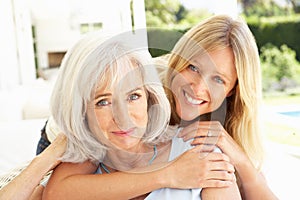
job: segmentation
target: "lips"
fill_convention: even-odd
[[[183,91],[184,96],[187,102],[193,105],[199,105],[204,103],[207,101],[200,99],[202,100],[196,99],[190,96],[187,92]]]
[[[130,128],[132,129],[129,129],[125,131],[112,131],[113,134],[120,136],[128,136],[132,135],[133,131],[134,133],[134,128]]]

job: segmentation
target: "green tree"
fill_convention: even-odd
[[[300,11],[300,4],[299,0],[286,0],[287,3],[292,5],[292,8],[295,13],[299,13]]]
[[[166,25],[174,25],[177,21],[177,17],[176,17],[178,13],[183,11],[182,8],[183,10],[181,3],[177,0],[149,0],[145,1],[145,7],[146,13],[147,25],[148,27],[152,27]],[[181,18],[183,17],[181,13]]]
[[[209,16],[213,14],[209,12],[205,9],[200,9],[194,8],[196,9],[189,10],[185,16],[180,22],[180,24],[184,27],[189,27],[193,26]]]
[[[244,13],[245,13],[246,17],[247,16],[249,15],[248,10],[252,7],[253,7],[254,4],[257,3],[257,0],[239,0],[238,2],[240,3]]]
[[[181,4],[179,0],[151,0],[145,1],[146,19],[148,27],[155,27],[166,28],[170,27],[173,28],[175,27],[181,29],[187,29],[199,22],[203,19],[211,15],[208,11],[204,9],[198,8],[187,9]]]
[[[264,90],[268,90],[276,82],[279,90],[283,91],[290,87],[294,86],[298,83],[299,85],[300,71],[300,64],[296,59],[296,55],[295,51],[291,49],[286,45],[282,45],[278,48],[272,44],[268,43],[261,48],[261,52],[260,57],[262,64],[263,84]]]
[[[285,6],[283,7],[279,5],[278,4],[275,0],[239,0],[242,6],[244,15],[248,16],[246,17],[253,16],[261,17],[263,16],[267,17],[272,16],[282,16],[292,14],[293,12],[292,8]]]

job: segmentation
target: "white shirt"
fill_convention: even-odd
[[[200,196],[201,188],[199,189],[181,189],[161,188],[163,189],[156,190],[151,192],[145,199],[146,200],[184,200],[182,199],[191,200],[201,200]],[[183,153],[184,152],[192,147],[188,142],[184,142],[182,139],[175,136],[172,140],[172,144],[169,159],[169,161],[173,160]]]

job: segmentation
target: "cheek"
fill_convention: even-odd
[[[93,134],[94,134],[98,137],[96,138],[103,138],[103,135],[106,136],[106,133],[111,124],[110,125],[111,118],[109,114],[108,113],[104,113],[98,110],[96,110],[91,114],[89,115],[88,119],[89,126]],[[103,117],[104,116],[106,117]]]
[[[188,81],[192,80],[191,79],[187,73],[186,74],[184,70],[183,72],[179,73],[176,75],[174,77],[171,83],[171,89],[174,93],[175,92],[177,88],[183,85],[188,84]]]
[[[169,88],[171,91],[173,95],[175,100],[175,104],[176,106],[180,106],[178,100],[181,92],[181,88],[185,85],[186,85],[186,83],[185,79],[182,75],[178,74],[179,75],[176,75],[173,79],[171,83],[171,88]]]
[[[223,102],[226,97],[226,91],[225,93],[224,89],[214,89],[211,93],[210,91],[211,98],[215,105],[219,106]]]
[[[147,102],[140,102],[130,108],[130,114],[132,122],[139,127],[146,127],[148,121],[148,117]]]
[[[92,133],[96,133],[95,132],[98,126],[97,124],[96,117],[94,110],[95,109],[88,109],[87,112],[87,118],[88,126]]]

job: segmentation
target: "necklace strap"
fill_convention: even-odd
[[[154,152],[152,158],[149,160],[148,165],[151,165],[153,161],[154,161],[157,156],[158,152],[157,154],[157,147],[158,146],[154,145],[153,150]]]
[[[110,172],[102,162],[100,162],[100,166],[104,169],[105,172],[109,174]]]

